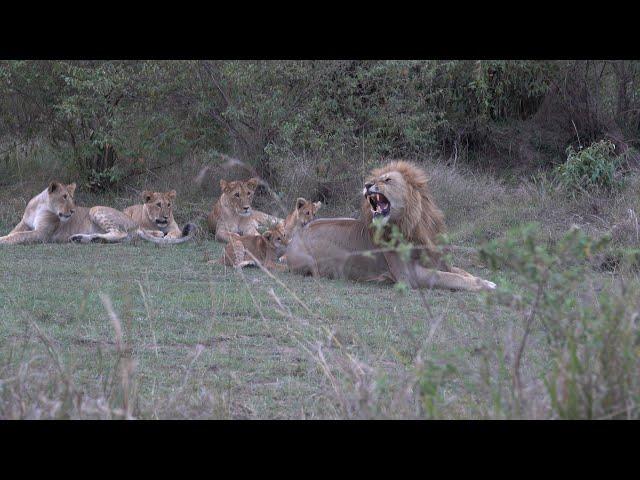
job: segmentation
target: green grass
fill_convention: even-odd
[[[245,269],[241,275],[222,266],[205,263],[221,253],[221,245],[211,241],[201,241],[175,248],[161,248],[143,243],[124,245],[59,245],[15,246],[3,248],[0,260],[0,363],[6,368],[18,361],[46,355],[45,342],[34,334],[34,323],[50,341],[77,388],[91,398],[110,397],[104,383],[118,359],[113,328],[99,294],[108,295],[123,327],[125,342],[136,365],[134,373],[138,402],[133,416],[145,418],[166,417],[296,418],[341,417],[344,413],[314,355],[304,350],[333,349],[366,361],[370,368],[394,372],[411,364],[433,322],[418,292],[400,293],[392,288],[341,281],[320,280],[284,273],[277,276],[287,286],[287,290],[257,269]],[[468,314],[483,308],[483,295],[437,291],[426,293],[433,317],[444,318],[430,348],[437,354],[471,349],[480,333]],[[476,269],[476,273],[487,276],[487,272]],[[168,401],[178,394],[180,401]]]
[[[400,292],[395,287],[302,277],[288,273],[275,274],[276,281],[258,269],[246,269],[241,273],[206,261],[218,259],[223,247],[200,232],[192,243],[162,248],[143,242],[119,245],[60,245],[4,246],[0,251],[0,418],[119,418],[127,415],[143,418],[557,418],[542,380],[554,368],[542,324],[535,322],[522,360],[521,375],[526,399],[514,400],[512,367],[527,311],[493,304],[486,294],[444,291]],[[544,184],[509,188],[488,177],[470,175],[435,165],[430,171],[435,198],[444,211],[454,244],[472,248],[487,240],[502,237],[507,229],[534,220],[541,222],[540,242],[554,242],[573,222],[595,235],[613,228],[615,241],[627,245],[637,241],[638,178],[622,194],[610,199],[587,198],[577,203]],[[456,253],[453,264],[506,287],[519,284],[509,271],[491,272],[470,254]],[[3,195],[0,230],[4,234],[19,220],[26,199],[18,185]],[[181,202],[176,217],[180,223],[203,215],[211,200],[197,192]],[[636,277],[592,270],[588,280],[598,288]],[[109,298],[124,336],[122,345],[100,295]],[[321,216],[345,215],[345,208],[323,210]],[[101,202],[123,206],[133,198],[119,198]],[[590,292],[575,291],[576,299]]]

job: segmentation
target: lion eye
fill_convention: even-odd
[[[64,194],[63,197],[63,199],[67,199],[67,194]]]
[[[171,203],[168,203],[167,206],[170,207],[171,207]]]
[[[161,203],[159,203],[155,204],[159,207],[161,207]]]
[[[235,195],[235,197],[240,197],[240,196],[239,192],[236,192]]]
[[[387,183],[391,181],[391,178],[387,178],[383,181],[385,181],[385,183]]]

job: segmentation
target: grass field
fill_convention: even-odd
[[[310,418],[343,417],[349,410],[343,385],[331,385],[333,373],[327,374],[318,356],[356,362],[367,362],[367,368],[395,373],[411,364],[425,337],[432,336],[428,348],[439,355],[472,348],[479,332],[470,317],[454,313],[458,310],[473,312],[482,304],[482,296],[464,293],[429,292],[430,315],[417,292],[404,294],[387,287],[303,278],[285,273],[277,276],[288,287],[284,288],[258,269],[246,269],[242,275],[205,261],[218,256],[222,246],[209,240],[173,248],[159,248],[146,244],[112,246],[47,245],[5,248],[1,257],[2,285],[0,292],[0,357],[6,369],[33,359],[34,378],[24,371],[25,395],[53,394],[59,384],[52,378],[40,378],[45,364],[56,375],[50,354],[58,358],[65,375],[79,392],[112,405],[122,405],[122,378],[118,370],[125,357],[134,363],[130,379],[136,404],[129,407],[133,416],[145,418]],[[115,332],[100,294],[110,298],[123,330],[122,353],[117,350]],[[36,411],[19,414],[38,416]]]
[[[514,410],[512,367],[526,325],[515,310],[496,305],[487,294],[441,291],[403,291],[396,288],[334,280],[320,280],[281,272],[273,278],[256,268],[239,273],[208,261],[219,257],[222,245],[201,234],[192,243],[162,248],[142,242],[120,245],[63,245],[3,246],[0,255],[0,418],[503,418],[507,417],[548,418],[554,416],[543,378],[554,367],[540,323],[533,325],[520,366],[527,411]],[[579,218],[586,229],[594,229],[578,203],[561,203],[542,191],[508,188],[480,177],[470,178],[451,171],[433,169],[435,194],[447,217],[452,240],[458,245],[470,248],[490,238],[500,238],[506,228],[533,220],[543,221],[540,235],[550,241]],[[518,292],[513,272],[487,270],[474,255],[457,253],[454,264]],[[20,205],[14,201],[14,210],[5,210],[0,222],[4,233],[20,215]],[[608,272],[592,272],[592,283],[611,285],[616,278]],[[610,206],[609,220],[624,211],[625,201]]]

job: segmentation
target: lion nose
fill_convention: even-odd
[[[242,208],[246,211],[248,211],[250,207],[249,206],[245,206]]]
[[[367,193],[377,193],[378,191],[378,190],[374,183],[366,183],[365,185],[365,189]]]

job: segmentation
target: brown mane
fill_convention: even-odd
[[[377,177],[389,172],[396,171],[402,174],[409,188],[405,195],[407,206],[401,219],[396,223],[406,240],[416,245],[426,246],[430,248],[435,247],[437,236],[446,230],[443,213],[435,204],[431,196],[428,186],[428,178],[426,172],[421,168],[412,163],[405,161],[394,161],[371,172],[371,177]],[[372,220],[372,213],[367,200],[363,199],[361,208],[363,217],[368,225]]]
[[[288,246],[285,257],[288,267],[293,272],[331,278],[347,278],[352,280],[381,283],[403,283],[413,288],[437,288],[476,291],[496,289],[495,283],[483,279],[448,264],[436,247],[437,236],[444,231],[445,227],[442,213],[434,203],[427,186],[428,178],[424,170],[413,164],[403,161],[396,161],[373,171],[365,184],[365,190],[360,192],[363,198],[361,219],[345,218],[327,218],[314,220],[301,229]],[[386,213],[387,223],[384,234],[389,234],[389,223],[394,222],[407,240],[413,244],[409,259],[393,249],[377,250],[380,245],[374,235],[374,229],[370,228],[372,220],[372,207],[377,212]],[[380,206],[380,197],[372,198],[374,194],[383,195],[388,201],[386,206]]]

